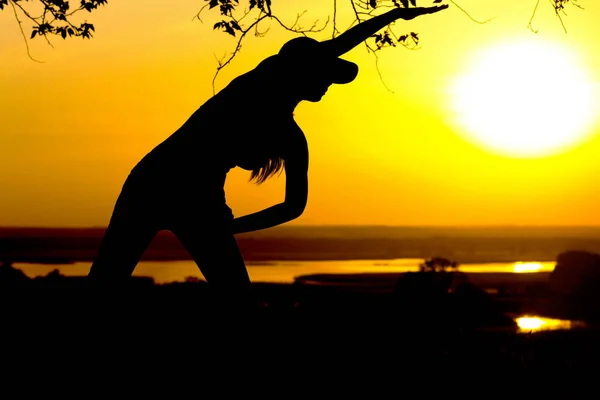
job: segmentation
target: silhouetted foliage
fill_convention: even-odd
[[[514,321],[504,313],[485,290],[470,282],[467,275],[457,270],[458,262],[446,258],[435,257],[424,260],[419,266],[419,272],[409,272],[400,277],[396,283],[395,292],[396,303],[401,316],[406,319],[428,328],[434,326],[438,329],[445,327],[459,326],[463,329],[473,329],[479,327],[503,327],[513,330],[517,329]]]
[[[549,285],[551,290],[554,310],[559,314],[573,315],[579,319],[600,321],[600,295],[598,291],[600,284],[600,254],[581,250],[569,250],[558,254],[556,261],[556,265],[549,278]]]
[[[20,287],[26,284],[30,279],[20,270],[13,267],[11,261],[0,261],[0,288]]]
[[[418,266],[421,272],[446,272],[449,270],[456,270],[459,264],[455,261],[450,260],[446,258],[439,257],[435,257],[426,260]]]
[[[30,21],[33,25],[30,37],[32,40],[37,35],[46,37],[49,35],[55,35],[60,36],[64,39],[73,36],[85,38],[91,38],[94,30],[94,25],[86,22],[75,24],[72,19],[73,15],[80,11],[86,11],[90,13],[102,5],[106,5],[109,0],[80,0],[78,8],[71,8],[70,2],[63,0],[0,0],[0,11],[6,6],[11,6],[20,25],[21,23],[20,17],[24,17]]]
[[[440,257],[436,257],[424,260],[419,266],[419,272],[413,273],[410,272],[403,275],[397,282],[395,291],[400,301],[408,305],[414,310],[419,310],[419,314],[423,313],[422,309],[426,309],[430,312],[435,309],[438,309],[445,300],[458,274],[455,272],[458,266],[458,262]]]
[[[29,51],[26,34],[23,28],[23,19],[27,20],[31,25],[31,32],[28,38],[44,37],[50,45],[49,36],[59,36],[65,39],[68,37],[92,38],[95,29],[94,25],[86,21],[77,23],[73,21],[73,16],[80,11],[92,12],[102,5],[106,5],[109,0],[80,0],[78,7],[72,8],[70,2],[65,0],[0,0],[0,10],[11,7],[25,41],[29,57],[33,59]]]
[[[328,15],[320,28],[318,19],[307,27],[301,26],[300,20],[306,10],[299,13],[293,24],[288,24],[282,21],[277,13],[273,11],[272,0],[250,0],[241,2],[237,0],[205,0],[205,4],[196,15],[195,19],[201,20],[200,15],[206,8],[217,15],[220,20],[214,23],[213,28],[238,38],[238,43],[231,55],[219,61],[217,72],[231,61],[240,48],[243,39],[250,31],[256,36],[264,36],[268,30],[262,31],[258,28],[262,22],[267,19],[278,24],[284,29],[304,35],[322,31],[331,23],[332,37],[342,33],[337,26],[339,5],[337,0],[332,0],[332,15]],[[30,39],[41,36],[48,40],[48,35],[56,35],[63,38],[74,37],[91,38],[95,29],[94,25],[86,21],[78,24],[72,21],[73,15],[79,11],[92,12],[102,5],[107,5],[108,0],[80,0],[78,7],[72,8],[70,2],[65,0],[0,0],[0,11],[11,6],[27,45],[27,38],[23,28],[21,19],[25,19],[32,23]],[[354,18],[352,25],[363,22],[394,7],[402,8],[417,7],[417,0],[346,0],[345,4],[351,8]],[[374,53],[386,47],[400,46],[411,49],[418,48],[420,38],[417,32],[411,32],[399,34],[393,31],[391,24],[380,32],[376,33],[365,43],[368,50]],[[562,16],[566,16],[566,8],[569,4],[582,9],[576,0],[549,0],[564,29]],[[491,20],[479,21],[472,17],[469,13],[453,0],[448,2],[463,12],[475,23],[485,23]],[[539,4],[537,0],[529,22],[529,27],[533,32],[537,32],[532,25]],[[434,4],[444,2],[441,0],[434,0]]]
[[[579,5],[577,0],[550,0],[550,2],[555,11],[556,15],[559,19],[562,26],[566,33],[566,28],[563,22],[562,17],[563,15],[566,16],[565,8],[569,3],[577,8],[584,9]],[[538,31],[533,28],[532,22],[536,14],[537,8],[539,4],[540,0],[537,0],[536,4],[529,23],[529,27],[533,32],[537,33]]]

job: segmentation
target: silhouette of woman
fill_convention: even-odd
[[[443,5],[424,8],[398,8],[359,24],[334,39],[321,42],[305,37],[296,38],[285,43],[278,53],[264,60],[254,69],[232,80],[230,84],[200,107],[178,130],[147,154],[132,170],[123,186],[98,252],[88,275],[94,283],[111,286],[127,281],[148,245],[160,229],[173,232],[196,262],[210,287],[233,295],[243,293],[250,287],[250,279],[235,239],[235,234],[268,228],[293,220],[301,215],[307,202],[309,153],[306,138],[292,116],[294,109],[301,100],[318,102],[331,84],[345,84],[354,80],[358,72],[358,65],[338,58],[396,19],[410,19],[447,8]],[[227,172],[237,166],[251,172],[251,179],[259,183],[284,169],[286,178],[284,202],[252,214],[235,218],[225,200],[224,185]]]

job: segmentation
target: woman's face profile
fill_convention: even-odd
[[[312,102],[319,102],[332,84],[332,81],[328,79],[322,74],[305,72],[297,76],[297,80],[294,85],[301,100]]]

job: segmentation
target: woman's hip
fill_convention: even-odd
[[[232,210],[226,205],[225,194],[221,179],[215,182],[208,182],[199,178],[193,179],[170,174],[165,171],[151,174],[136,167],[129,175],[124,184],[117,203],[140,217],[171,223],[175,221],[179,224],[188,221],[195,223],[202,221],[206,223],[229,223],[233,218]]]

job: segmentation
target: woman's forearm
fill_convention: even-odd
[[[234,234],[249,232],[268,228],[279,225],[297,218],[302,212],[294,212],[289,206],[284,203],[281,203],[255,213],[250,214],[237,218],[232,221]]]
[[[335,38],[322,42],[324,46],[328,48],[332,55],[340,56],[351,50],[381,29],[398,19],[410,20],[420,15],[435,13],[449,7],[446,3],[445,5],[438,5],[430,7],[415,7],[407,8],[399,7],[373,17],[350,28]]]

